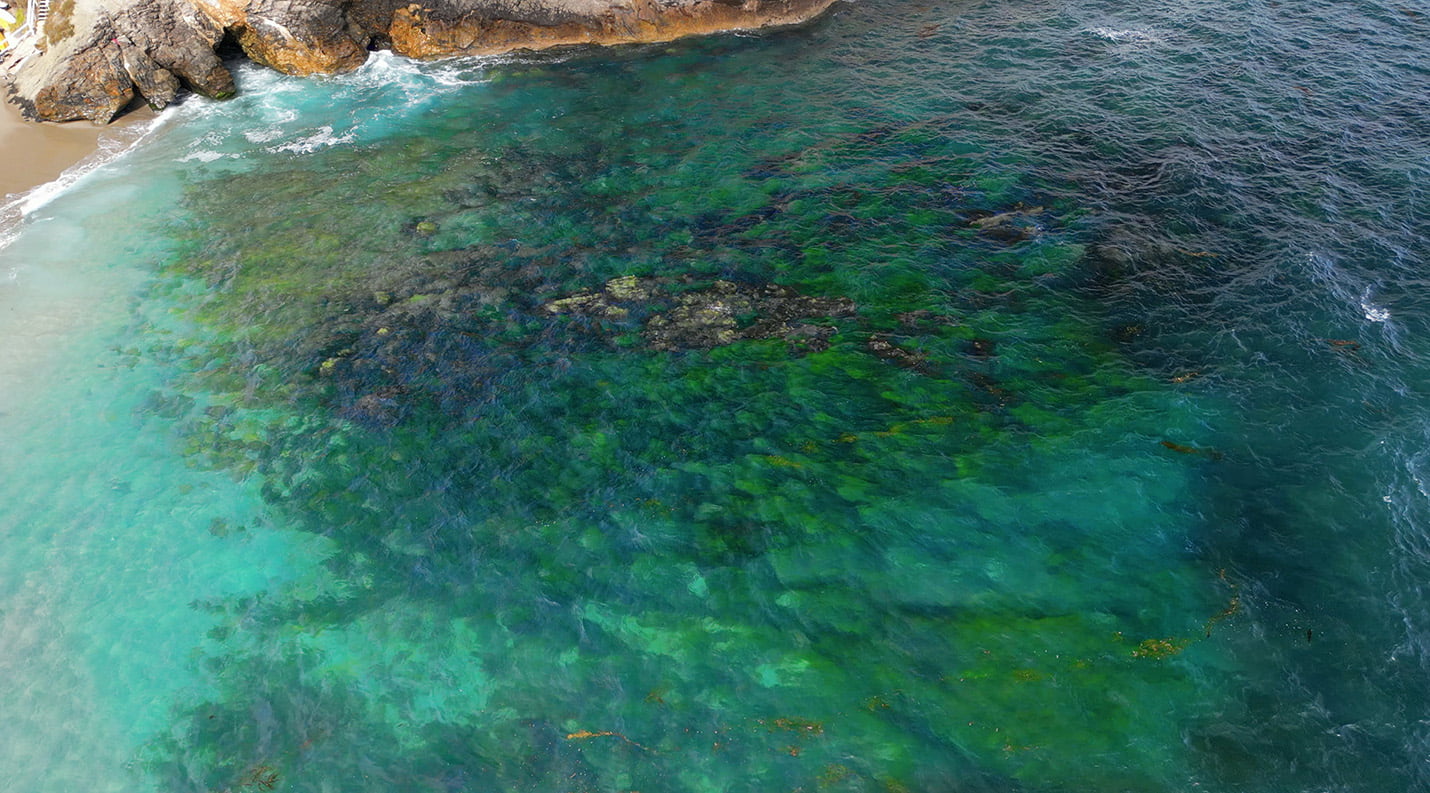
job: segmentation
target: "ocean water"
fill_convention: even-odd
[[[1430,300],[1424,295],[1430,184],[1430,11],[1391,2],[860,2],[793,31],[418,64],[380,53],[353,75],[301,80],[240,66],[237,99],[184,102],[0,216],[0,773],[13,791],[489,791],[1374,792],[1430,789]]]

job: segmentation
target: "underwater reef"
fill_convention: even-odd
[[[270,597],[198,604],[219,618],[213,672],[233,684],[182,713],[172,733],[152,745],[147,767],[175,790],[251,790],[278,779],[298,791],[341,776],[357,791],[421,779],[422,789],[736,790],[1053,790],[1073,778],[1099,789],[1159,789],[1196,768],[1184,739],[1230,706],[1217,677],[1192,673],[1182,659],[1216,657],[1213,626],[1235,614],[1236,588],[1178,550],[1186,531],[1166,508],[1186,496],[1186,469],[1216,463],[1161,444],[1166,429],[1193,425],[1173,386],[1128,364],[1090,295],[1105,276],[1076,208],[1005,179],[981,176],[940,123],[891,124],[748,152],[728,138],[685,149],[693,119],[643,141],[528,135],[513,121],[484,128],[487,146],[430,138],[340,150],[186,191],[180,249],[152,287],[187,308],[192,337],[146,325],[135,335],[187,373],[149,404],[177,418],[192,463],[257,482],[277,518],[328,543],[327,580]],[[292,205],[321,193],[324,211],[294,219]],[[388,680],[380,698],[368,693],[369,675]],[[265,195],[235,208],[231,194]]]

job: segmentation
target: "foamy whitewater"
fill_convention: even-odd
[[[1209,791],[1377,793],[1429,789],[1430,358],[1425,269],[1429,16],[1396,4],[1064,3],[848,3],[806,28],[647,45],[417,64],[380,52],[353,74],[304,80],[241,65],[237,98],[221,103],[192,99],[107,139],[96,157],[0,209],[0,725],[0,787],[20,793],[330,791]]]

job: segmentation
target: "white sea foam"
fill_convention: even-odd
[[[433,100],[447,89],[455,89],[490,81],[488,70],[492,64],[502,62],[497,58],[461,58],[432,62],[420,62],[385,51],[378,51],[371,54],[367,62],[358,70],[333,78],[334,84],[346,92],[357,92],[367,95],[378,91],[401,97],[401,104],[411,107],[424,104]]]
[[[276,126],[271,126],[244,131],[243,135],[247,140],[255,144],[259,144],[268,143],[279,138],[284,134],[284,130],[280,127]]]
[[[1387,307],[1375,301],[1375,284],[1364,285],[1364,281],[1344,271],[1332,257],[1321,252],[1312,251],[1305,254],[1305,260],[1309,267],[1311,280],[1323,286],[1335,300],[1349,307],[1353,306],[1365,320],[1386,325],[1386,338],[1394,342],[1397,336],[1392,321],[1392,311]]]
[[[1372,294],[1370,287],[1366,287],[1360,295],[1359,304],[1365,318],[1370,321],[1381,323],[1387,322],[1391,318],[1391,314],[1387,308],[1376,304],[1371,300]]]
[[[187,153],[181,157],[177,158],[177,162],[188,162],[192,161],[205,162],[211,162],[229,156],[217,150],[225,141],[226,135],[216,130],[204,134],[189,144]]]
[[[19,233],[18,214],[18,208],[12,221],[9,215],[9,205],[0,208],[0,253],[9,247]],[[4,278],[0,283],[12,281],[16,278],[16,270],[12,267],[3,272]]]
[[[1130,28],[1124,29],[1102,26],[1087,29],[1086,32],[1109,41],[1120,44],[1128,44],[1138,46],[1151,46],[1163,43],[1166,37],[1160,32],[1153,29]]]
[[[228,157],[233,157],[237,155],[225,154],[217,151],[201,149],[189,153],[177,159],[178,162],[186,162],[195,161],[208,163]]]
[[[65,170],[54,180],[12,197],[0,205],[0,252],[4,251],[19,235],[23,219],[37,211],[99,170],[123,158],[157,130],[173,119],[173,113],[167,109],[145,123],[115,128],[100,137],[96,150],[78,163]],[[14,270],[5,272],[6,278],[13,280]]]
[[[208,130],[181,147],[174,161],[199,165],[249,159],[249,153],[304,155],[333,147],[350,145],[390,133],[404,113],[392,113],[394,106],[411,113],[453,91],[489,82],[493,65],[526,62],[530,57],[508,56],[451,59],[437,62],[416,61],[384,51],[373,52],[364,66],[350,73],[329,77],[294,78],[252,65],[243,65],[234,70],[239,95],[223,102],[193,98],[180,108],[185,125]],[[242,119],[241,123],[221,123],[225,119]],[[314,124],[326,114],[325,123]]]
[[[240,93],[235,99],[220,102],[191,97],[170,107],[146,123],[115,129],[103,136],[96,152],[47,183],[0,204],[0,252],[9,246],[19,234],[22,221],[96,172],[120,159],[160,128],[177,119],[202,129],[206,117],[243,117],[243,126],[219,125],[183,146],[173,161],[201,165],[242,158],[257,146],[270,153],[306,154],[330,147],[354,144],[371,134],[383,134],[391,121],[389,101],[368,107],[363,102],[341,102],[343,95],[368,95],[378,91],[391,92],[411,108],[430,102],[447,91],[490,82],[492,66],[528,62],[552,63],[554,57],[513,55],[457,58],[435,62],[414,61],[385,51],[373,52],[365,66],[351,73],[326,79],[333,95],[327,98],[329,106],[347,108],[348,117],[317,127],[302,125],[300,119],[312,119],[313,86],[319,78],[294,78],[260,67],[244,66],[234,70]],[[0,283],[14,278],[14,270],[0,270]]]
[[[488,70],[492,65],[516,61],[510,56],[465,57],[436,61],[415,61],[384,50],[373,53],[362,68],[340,78],[359,85],[424,84],[436,83],[444,86],[457,87],[484,83],[491,79]]]
[[[320,149],[345,144],[351,142],[356,138],[356,134],[351,131],[341,135],[335,134],[334,129],[331,125],[325,125],[310,135],[277,146],[269,147],[265,150],[271,153],[289,152],[301,154],[311,153]]]
[[[460,87],[491,82],[490,68],[505,63],[517,62],[513,57],[499,56],[478,59],[474,58],[463,58],[423,65],[422,74],[431,81],[446,87]]]

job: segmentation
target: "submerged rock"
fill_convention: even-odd
[[[795,320],[826,319],[853,314],[855,306],[849,299],[805,296],[790,288],[772,284],[760,286],[743,285],[728,281],[718,281],[710,288],[680,295],[676,306],[651,318],[647,323],[643,335],[653,348],[667,350],[706,349],[743,340],[781,338],[799,341],[817,350],[834,331],[832,327],[812,325]]]
[[[852,315],[856,305],[849,299],[802,295],[789,287],[773,284],[756,285],[719,280],[704,288],[686,290],[684,284],[668,280],[628,276],[610,280],[602,290],[582,292],[546,303],[545,310],[553,314],[568,314],[596,320],[624,320],[634,313],[645,317],[640,337],[653,349],[671,351],[714,348],[745,340],[782,338],[808,350],[824,349],[836,328],[814,322]]]
[[[1016,243],[1032,238],[1040,233],[1039,220],[1045,209],[1040,206],[1028,208],[1020,206],[1013,209],[995,214],[978,213],[967,222],[969,226],[977,230],[987,238],[1008,244]]]
[[[866,348],[869,352],[882,359],[893,363],[904,368],[924,374],[929,374],[931,370],[928,365],[927,356],[921,353],[907,349],[895,343],[886,334],[872,334],[866,343]]]
[[[821,13],[833,0],[514,0],[352,0],[66,0],[54,3],[33,47],[10,71],[8,97],[29,119],[52,121],[84,119],[107,124],[138,96],[157,109],[169,104],[182,88],[219,99],[235,92],[233,78],[216,53],[222,41],[234,41],[250,59],[291,75],[350,71],[366,61],[369,49],[386,48],[410,57],[425,58],[490,54],[571,44],[612,44],[663,41],[689,35],[801,23]]]

